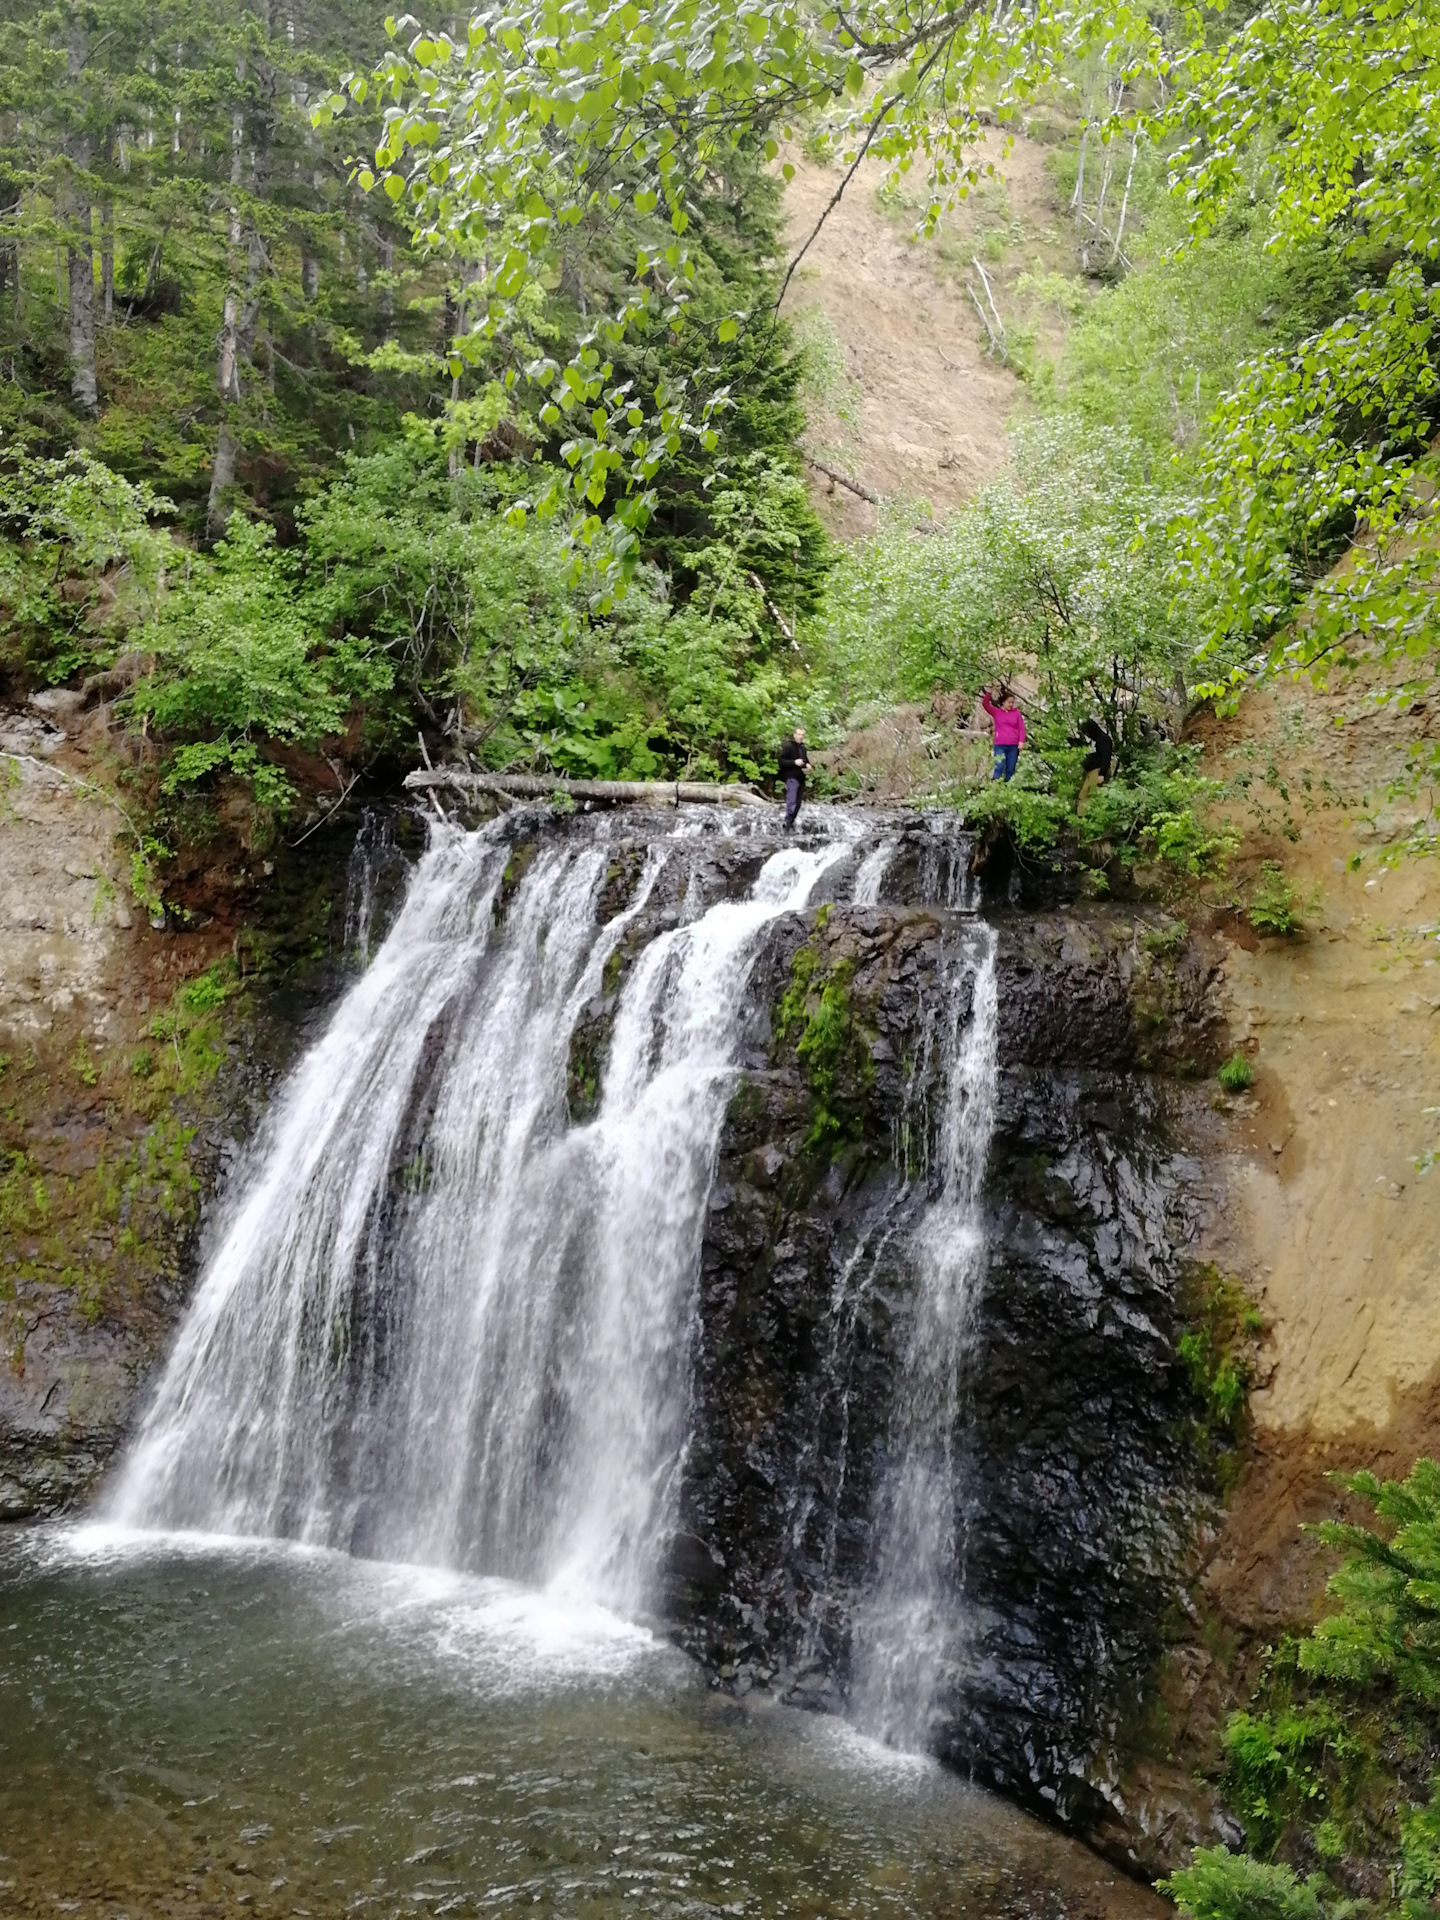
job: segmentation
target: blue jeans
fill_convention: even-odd
[[[804,789],[804,779],[797,777],[792,777],[785,780],[785,815],[784,824],[787,829],[792,828],[803,801]]]
[[[996,743],[993,748],[994,756],[994,767],[991,780],[1003,780],[1008,782],[1014,775],[1017,767],[1020,748],[1018,744],[1003,745]]]

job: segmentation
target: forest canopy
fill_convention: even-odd
[[[481,766],[753,778],[795,717],[835,740],[858,708],[1016,674],[1033,688],[1034,747],[1012,792],[942,794],[1043,841],[1066,827],[1075,779],[1072,726],[1098,712],[1118,738],[1121,780],[1091,834],[1138,848],[1205,797],[1179,736],[1191,707],[1266,667],[1382,656],[1407,687],[1430,677],[1436,636],[1432,516],[1437,418],[1437,87],[1440,5],[1286,0],[1205,16],[1083,6],[930,9],[896,0],[825,12],[778,0],[636,8],[536,0],[499,18],[383,21],[361,4],[21,3],[0,50],[0,584],[10,685],[101,686],[148,745],[161,795],[244,781],[271,815],[289,803],[279,746],[319,748],[373,768],[407,763],[416,734]],[[807,357],[778,308],[792,271],[779,206],[794,141],[828,158],[851,193],[867,156],[905,183],[922,238],[980,179],[977,130],[1043,109],[1066,128],[1054,180],[1094,229],[1060,351],[1027,372],[1009,473],[931,534],[897,501],[871,540],[833,548],[808,502],[800,450]],[[1123,188],[1087,212],[1087,182],[1129,150]]]

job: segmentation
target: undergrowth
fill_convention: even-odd
[[[1260,1313],[1239,1283],[1210,1262],[1193,1268],[1188,1278],[1187,1326],[1176,1345],[1196,1407],[1195,1434],[1204,1463],[1222,1495],[1233,1485],[1242,1464],[1241,1446],[1246,1430],[1248,1393],[1254,1372],[1255,1348],[1263,1328]]]
[[[1433,1920],[1440,1883],[1440,1464],[1422,1457],[1404,1481],[1380,1481],[1371,1473],[1335,1477],[1337,1485],[1372,1508],[1379,1525],[1328,1521],[1307,1530],[1343,1557],[1326,1590],[1336,1607],[1307,1635],[1287,1638],[1273,1651],[1251,1708],[1232,1715],[1224,1737],[1226,1794],[1244,1825],[1249,1853],[1204,1848],[1164,1885],[1185,1913],[1206,1920]]]

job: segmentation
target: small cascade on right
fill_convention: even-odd
[[[877,1502],[875,1573],[869,1595],[856,1611],[852,1642],[852,1711],[861,1730],[897,1748],[926,1751],[931,1743],[931,1718],[942,1685],[966,1655],[962,1509],[965,1489],[957,1484],[956,1434],[962,1415],[965,1363],[975,1301],[986,1265],[981,1191],[994,1124],[997,1066],[996,934],[981,922],[966,929],[949,992],[944,1031],[948,1054],[945,1101],[932,1174],[932,1197],[913,1239],[915,1282],[913,1315],[895,1395],[889,1464]]]

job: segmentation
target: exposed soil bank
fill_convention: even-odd
[[[1220,770],[1251,782],[1232,813],[1247,836],[1231,877],[1232,908],[1210,915],[1224,959],[1222,997],[1232,1040],[1245,1050],[1256,1075],[1251,1092],[1233,1099],[1219,1093],[1211,1177],[1216,1198],[1200,1246],[1224,1269],[1242,1275],[1265,1320],[1250,1406],[1249,1460],[1213,1533],[1200,1539],[1185,1611],[1172,1617],[1145,1715],[1130,1732],[1129,1758],[1118,1792],[1124,1814],[1098,1836],[1110,1852],[1156,1871],[1173,1864],[1186,1837],[1178,1790],[1196,1772],[1217,1782],[1224,1766],[1219,1737],[1231,1710],[1247,1705],[1270,1646],[1319,1617],[1332,1561],[1300,1530],[1306,1522],[1352,1514],[1327,1474],[1365,1469],[1400,1479],[1421,1455],[1440,1456],[1440,1188],[1415,1165],[1440,1134],[1440,1037],[1440,881],[1433,858],[1385,858],[1428,808],[1429,795],[1395,795],[1412,751],[1426,744],[1435,720],[1425,707],[1377,706],[1363,678],[1324,692],[1289,684],[1245,699],[1237,718],[1205,728]],[[1262,937],[1247,916],[1266,861],[1279,863],[1294,893],[1303,928],[1289,937]]]

